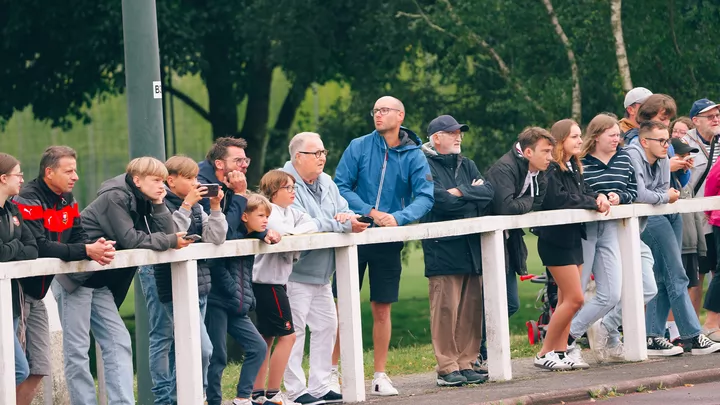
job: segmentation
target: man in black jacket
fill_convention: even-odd
[[[473,371],[473,366],[482,337],[482,276],[480,238],[478,234],[423,240],[425,275],[429,280],[429,291],[432,341],[437,363],[437,384],[441,386],[453,386],[486,382],[487,376]],[[459,123],[450,115],[442,115],[430,122],[428,129],[430,142],[422,146],[434,180],[434,204],[432,210],[422,218],[420,222],[436,222],[476,217],[484,214],[494,195],[493,187],[485,182],[474,162],[460,154],[463,132],[468,130],[468,126]]]
[[[40,257],[58,258],[65,261],[94,260],[101,264],[109,264],[114,256],[114,242],[102,238],[93,243],[88,243],[86,235],[82,227],[77,203],[73,196],[72,191],[78,178],[76,167],[76,153],[72,148],[65,146],[50,146],[44,152],[41,158],[39,176],[23,186],[19,195],[13,199],[37,242]],[[26,325],[26,352],[30,368],[30,376],[18,388],[18,404],[30,404],[43,377],[51,374],[51,355],[48,317],[43,299],[47,293],[54,276],[50,275],[25,278],[20,280],[24,293],[24,321]]]
[[[493,185],[495,192],[492,205],[492,212],[496,215],[521,215],[541,208],[547,184],[544,172],[552,160],[552,151],[555,141],[545,129],[530,126],[520,133],[517,141],[509,151],[490,167],[486,173],[487,181]],[[521,275],[527,274],[526,262],[528,254],[527,248],[523,239],[524,233],[522,229],[514,229],[505,231],[505,252],[508,316],[512,316],[520,307],[516,274]],[[487,371],[483,361],[488,358],[484,338],[475,370]]]

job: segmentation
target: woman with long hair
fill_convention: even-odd
[[[534,363],[537,367],[550,370],[567,370],[575,368],[588,368],[587,362],[578,362],[567,356],[567,345],[571,322],[577,311],[583,306],[584,300],[580,278],[583,262],[583,251],[581,240],[586,238],[584,224],[565,224],[538,228],[538,252],[542,261],[553,277],[558,287],[558,303],[549,324],[541,351],[536,355]],[[587,209],[607,213],[611,207],[606,195],[599,195],[586,185],[583,178],[580,159],[582,143],[580,126],[572,120],[566,119],[553,124],[550,133],[557,142],[553,154],[554,160],[547,171],[548,184],[542,208],[546,210],[567,209]]]
[[[586,239],[582,240],[584,265],[581,275],[581,284],[584,291],[593,274],[596,286],[596,295],[584,305],[573,319],[568,340],[568,357],[581,362],[580,349],[575,345],[575,341],[588,331],[591,326],[604,317],[620,303],[622,284],[622,268],[619,252],[617,221],[599,221],[586,223]],[[616,118],[606,114],[599,114],[590,121],[583,138],[582,158],[583,176],[586,184],[599,195],[605,195],[611,205],[628,204],[632,203],[638,194],[635,175],[630,157],[620,146],[620,129]],[[600,324],[596,341],[591,341],[591,348],[595,351],[597,359],[623,359],[623,347],[613,318]]]
[[[25,225],[16,205],[9,199],[18,194],[23,180],[23,174],[20,170],[20,162],[12,156],[4,153],[0,153],[0,262],[4,262],[35,259],[38,255],[37,244],[29,228]],[[23,382],[29,375],[29,368],[27,359],[18,339],[17,331],[21,315],[22,300],[21,290],[16,279],[12,281],[13,317],[15,331],[14,337],[15,355],[15,372],[16,386]]]

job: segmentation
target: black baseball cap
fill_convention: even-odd
[[[453,132],[459,129],[463,132],[468,131],[469,127],[464,124],[459,124],[452,116],[448,115],[442,115],[432,120],[429,124],[427,131],[429,136],[431,136],[437,132],[443,131],[448,132]]]
[[[680,138],[672,138],[671,141],[675,154],[680,155],[691,153],[691,154],[698,153],[700,150],[689,145]]]

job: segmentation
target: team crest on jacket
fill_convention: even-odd
[[[19,228],[20,224],[19,219],[18,220],[17,216],[13,216],[12,219],[14,226],[18,226]]]
[[[291,330],[292,326],[290,321],[286,321],[285,326],[286,330]]]
[[[67,212],[63,210],[61,220],[64,225],[66,225],[68,223],[69,217]]]

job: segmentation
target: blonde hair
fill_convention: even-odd
[[[260,194],[252,193],[247,196],[247,204],[244,213],[249,214],[259,209],[264,209],[268,216],[272,213],[272,206],[270,202],[267,198]]]
[[[178,175],[187,178],[191,179],[197,177],[199,171],[199,167],[197,163],[192,159],[186,156],[182,155],[171,156],[165,163],[165,166],[168,172],[168,175]]]
[[[147,157],[141,157],[131,160],[127,166],[126,172],[132,176],[137,176],[141,178],[149,176],[157,176],[166,179],[168,175],[168,171],[163,162],[155,158],[145,156]]]
[[[276,169],[268,172],[261,178],[260,182],[259,191],[267,198],[271,200],[276,193],[289,182],[294,185],[296,181],[294,177],[286,172]]]
[[[616,118],[610,115],[602,113],[595,116],[589,123],[583,136],[583,146],[581,156],[585,156],[594,152],[596,147],[598,137],[610,128],[619,124]]]
[[[558,164],[562,172],[563,171],[569,171],[565,161],[574,160],[579,169],[580,173],[582,173],[582,166],[578,156],[573,156],[567,157],[564,148],[564,142],[569,135],[573,126],[580,127],[573,119],[564,119],[555,123],[552,127],[550,133],[555,140],[556,141],[554,149],[552,154],[554,159]]]

